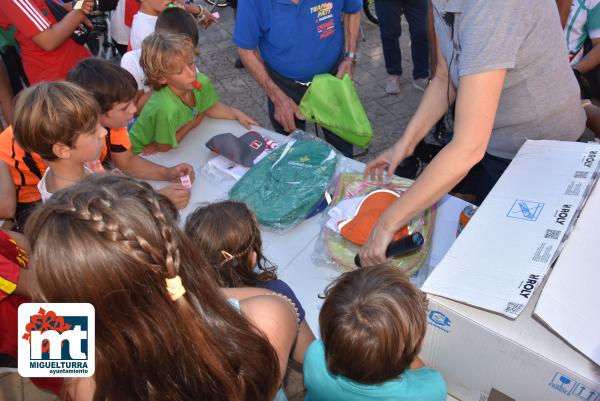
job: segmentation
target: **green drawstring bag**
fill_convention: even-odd
[[[329,74],[321,74],[315,76],[309,88],[304,95],[300,103],[300,110],[307,120],[315,123],[331,131],[346,141],[364,149],[368,147],[373,137],[373,131],[369,120],[355,89],[353,82],[347,74],[341,79]]]

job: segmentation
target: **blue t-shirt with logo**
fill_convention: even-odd
[[[325,356],[325,349],[321,340],[316,340],[310,345],[305,354],[304,361],[304,381],[307,392],[304,401],[337,401],[341,400],[348,401],[445,401],[447,393],[446,384],[442,376],[438,371],[428,368],[422,368],[405,371],[398,379],[390,380],[384,383],[375,385],[358,383],[341,376],[331,374],[327,368]]]
[[[239,2],[233,40],[238,47],[251,50],[258,49],[264,61],[269,67],[285,77],[300,81],[311,81],[314,75],[329,72],[334,66],[344,50],[344,32],[342,24],[342,13],[354,14],[362,9],[362,0],[299,0],[298,5],[289,0],[245,0]]]

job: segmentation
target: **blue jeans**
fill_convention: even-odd
[[[413,65],[413,79],[429,78],[429,51],[427,35],[427,22],[428,0],[375,0],[376,11],[379,21],[381,39],[387,73],[391,75],[402,75],[401,54],[399,40],[401,33],[401,16],[403,11],[408,23],[411,42],[411,49]]]

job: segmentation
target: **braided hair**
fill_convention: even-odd
[[[168,200],[155,192],[146,184],[124,177],[107,176],[89,178],[76,185],[58,192],[32,215],[25,229],[34,250],[31,257],[38,299],[47,302],[88,302],[94,305],[96,314],[96,367],[94,400],[148,400],[152,401],[211,400],[267,400],[273,397],[278,387],[279,369],[277,355],[267,340],[245,319],[227,303],[204,259],[176,226],[176,212]],[[187,292],[172,302],[165,280],[180,276]]]

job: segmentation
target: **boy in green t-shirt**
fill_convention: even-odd
[[[237,120],[248,129],[253,125],[257,125],[256,121],[239,110],[221,103],[210,81],[206,75],[197,72],[194,61],[197,52],[190,38],[184,35],[162,32],[156,32],[143,41],[140,62],[148,83],[155,91],[146,104],[130,131],[130,138],[134,152],[148,154],[167,151],[174,147],[194,128],[199,125],[204,116],[224,119]]]

